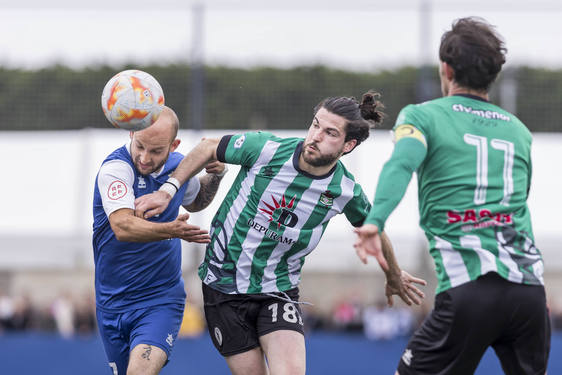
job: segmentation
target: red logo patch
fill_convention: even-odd
[[[119,180],[115,180],[117,181],[112,182],[109,186],[107,194],[109,199],[116,200],[121,198],[125,196],[127,192],[127,188],[125,184],[121,181]]]

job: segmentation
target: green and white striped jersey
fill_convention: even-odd
[[[472,96],[456,95],[405,107],[398,116],[395,129],[404,124],[411,124],[423,134],[427,148],[427,155],[418,170],[418,195],[421,226],[429,240],[430,252],[435,262],[438,281],[438,292],[460,285],[488,272],[496,272],[504,278],[513,282],[537,285],[543,284],[543,261],[539,250],[535,247],[529,211],[526,204],[531,180],[531,134],[522,122],[513,115],[490,103]]]
[[[228,163],[241,165],[240,171],[215,216],[210,229],[211,241],[207,248],[205,258],[199,269],[199,275],[204,283],[222,292],[239,294],[264,293],[289,290],[299,284],[301,271],[305,258],[317,245],[323,234],[330,219],[342,211],[353,225],[361,225],[370,209],[370,204],[361,187],[339,161],[329,173],[323,176],[313,176],[299,169],[298,162],[303,142],[301,138],[280,138],[265,132],[251,132],[222,138],[217,149],[218,160]]]

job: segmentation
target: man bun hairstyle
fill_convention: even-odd
[[[354,139],[357,141],[356,147],[369,137],[370,129],[382,123],[384,117],[386,116],[383,111],[384,105],[378,99],[380,94],[372,90],[363,94],[361,103],[359,103],[355,97],[333,97],[327,98],[320,102],[314,109],[314,116],[322,107],[330,112],[344,118],[347,122],[345,129],[346,133],[345,142]]]
[[[462,87],[487,91],[496,78],[506,60],[505,55],[507,51],[503,39],[496,31],[494,27],[481,18],[477,17],[469,17],[455,20],[450,31],[445,32],[442,37],[439,52],[439,59],[451,66],[454,72],[454,81]]]

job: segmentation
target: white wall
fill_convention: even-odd
[[[87,129],[82,131],[56,132],[0,132],[0,156],[2,177],[0,181],[0,269],[47,268],[72,268],[78,266],[92,266],[91,233],[92,218],[91,207],[94,179],[100,164],[108,153],[128,141],[128,132],[112,129]],[[562,268],[562,261],[557,256],[557,247],[562,241],[558,211],[562,206],[562,178],[557,164],[562,160],[562,134],[536,134],[533,152],[534,176],[529,203],[532,214],[537,245],[544,253],[547,268]],[[354,239],[353,230],[342,215],[331,221],[318,249],[307,258],[307,269],[358,271],[377,269],[373,262],[365,268],[356,258],[352,246]],[[415,268],[425,250],[425,238],[418,227],[417,199],[414,179],[410,185],[405,198],[389,219],[386,228],[395,245],[399,261],[406,268]],[[362,185],[368,196],[372,198],[380,170],[391,153],[392,145],[388,131],[376,131],[373,136],[356,150],[342,159],[348,168]],[[206,229],[237,171],[234,165],[223,181],[223,185],[211,207],[201,213],[193,214],[191,220]],[[182,142],[178,151],[185,153],[194,146],[202,136],[212,137],[233,132],[228,131],[196,133],[189,131],[180,131]],[[277,132],[281,136],[304,136],[304,132]],[[186,254],[185,261],[188,266],[197,261],[196,257]],[[192,245],[188,244],[185,251],[193,251]]]

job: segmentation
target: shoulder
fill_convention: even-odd
[[[120,159],[110,159],[105,161],[100,168],[99,172],[99,176],[110,176],[118,178],[127,178],[134,174],[133,168],[127,161]]]

